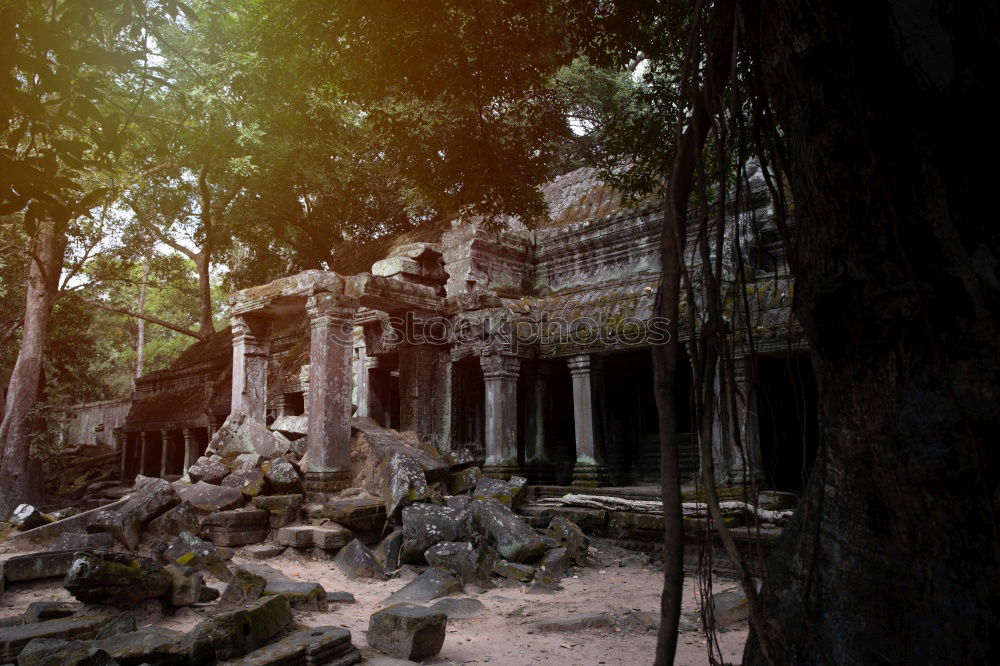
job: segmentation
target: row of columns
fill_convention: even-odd
[[[172,438],[170,434],[174,431],[164,429],[157,431],[143,431],[138,433],[137,439],[139,458],[138,473],[149,476],[165,477],[170,472],[168,465]],[[199,445],[195,429],[185,428],[180,431],[182,436],[184,453],[181,474],[186,473],[189,467],[194,464],[199,456]],[[128,475],[129,460],[128,451],[129,444],[126,437],[121,458],[121,477],[125,479]],[[149,469],[156,456],[159,451],[159,463],[157,469]]]

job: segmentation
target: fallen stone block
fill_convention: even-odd
[[[139,544],[141,537],[141,525],[135,514],[122,511],[110,510],[100,511],[93,515],[86,528],[89,533],[107,533],[129,550],[135,550]]]
[[[86,603],[113,604],[133,604],[146,599],[166,596],[170,591],[172,580],[165,568],[150,559],[126,553],[80,551],[76,556],[65,578],[64,586],[75,598]]]
[[[304,486],[299,472],[293,464],[283,457],[263,463],[261,469],[271,486],[273,493],[278,495],[305,494]]]
[[[520,582],[529,582],[535,574],[535,568],[527,565],[509,562],[501,559],[494,563],[492,569],[493,573],[509,580]]]
[[[477,467],[470,467],[456,471],[449,472],[446,483],[448,489],[451,494],[456,495],[475,489],[481,478],[481,470]]]
[[[267,481],[263,473],[259,470],[250,469],[252,470],[238,470],[231,473],[222,481],[221,486],[235,488],[239,490],[244,495],[251,498],[264,494],[267,486]]]
[[[74,602],[40,601],[30,603],[25,611],[22,615],[22,620],[26,624],[72,616],[81,610],[82,605]]]
[[[486,607],[480,600],[469,597],[463,598],[446,598],[438,601],[431,605],[432,609],[445,613],[449,619],[466,619],[479,616],[486,612]]]
[[[160,539],[167,540],[184,532],[195,534],[200,533],[200,524],[193,508],[187,501],[183,501],[152,521],[147,526],[147,531]]]
[[[134,614],[130,612],[122,612],[108,622],[101,628],[96,637],[98,639],[104,639],[130,632],[135,631],[137,627]]]
[[[308,434],[308,416],[297,416],[287,415],[278,418],[271,424],[270,429],[281,433],[290,439],[294,440],[304,437]]]
[[[501,556],[511,562],[519,563],[534,560],[542,556],[545,551],[545,543],[535,531],[516,516],[508,507],[493,499],[475,500],[470,504],[475,524],[494,546]]]
[[[70,551],[81,550],[108,550],[113,549],[115,540],[112,534],[105,532],[99,532],[90,534],[68,533],[61,535],[51,546],[50,550],[66,550]]]
[[[264,578],[268,582],[263,592],[265,596],[279,595],[285,597],[294,609],[317,610],[327,610],[326,591],[319,583],[298,581],[290,578],[278,570],[265,564],[248,563],[242,567],[248,571]]]
[[[740,589],[733,589],[713,594],[709,599],[716,628],[723,628],[732,626],[748,619],[748,605],[745,593]]]
[[[399,568],[399,552],[402,546],[403,534],[401,529],[396,529],[382,540],[376,547],[373,552],[376,560],[380,562],[385,570],[390,571]]]
[[[255,507],[269,512],[269,524],[272,529],[276,529],[289,525],[297,520],[300,508],[302,507],[303,495],[299,494],[275,495],[253,497],[252,502]]]
[[[424,563],[424,551],[434,544],[441,541],[457,541],[471,534],[469,514],[446,507],[429,504],[415,504],[402,509],[402,522],[403,540],[399,556],[401,563]]]
[[[515,476],[508,481],[484,477],[479,479],[473,493],[473,498],[479,500],[493,498],[510,508],[516,508],[523,499],[526,487],[526,478]]]
[[[244,555],[253,559],[258,560],[272,559],[279,556],[285,552],[285,547],[277,545],[261,544],[256,544],[245,547],[242,551]]]
[[[184,532],[164,551],[163,556],[167,561],[180,566],[191,566],[203,571],[207,571],[220,580],[227,581],[231,578],[231,573],[226,563],[232,556],[232,552],[225,549],[220,549],[188,532]]]
[[[457,593],[462,591],[462,583],[460,579],[450,572],[442,569],[432,568],[426,571],[382,602],[386,604],[392,604],[402,602],[424,602]]]
[[[265,457],[255,453],[247,453],[236,456],[233,462],[233,471],[259,470],[263,463],[267,461]]]
[[[122,633],[112,637],[94,641],[93,646],[106,652],[121,666],[137,666],[148,664],[160,666],[178,665],[187,662],[187,655],[184,646],[185,634],[157,626],[149,626],[130,632]]]
[[[181,499],[172,485],[164,479],[148,479],[132,493],[126,497],[123,505],[117,510],[124,514],[132,515],[140,526],[145,526],[148,522],[164,513],[181,502]]]
[[[234,547],[260,542],[267,538],[270,531],[268,522],[269,512],[260,509],[248,510],[220,511],[209,515],[202,521],[202,531],[206,538],[218,546]]]
[[[236,659],[259,648],[287,627],[291,620],[291,608],[287,599],[281,596],[270,596],[251,603],[248,607],[222,613],[201,622],[188,633],[183,642],[183,647],[192,666],[201,666],[210,662]]]
[[[562,517],[554,517],[549,525],[549,533],[559,541],[561,545],[567,549],[570,560],[581,566],[585,564],[589,550],[589,539],[582,530],[574,522]]]
[[[348,579],[365,578],[380,580],[387,580],[384,568],[376,559],[372,551],[355,539],[337,552],[334,563]]]
[[[465,583],[469,583],[484,587],[489,586],[489,573],[492,567],[492,558],[487,562],[481,553],[477,552],[471,543],[465,542],[445,542],[438,543],[425,550],[425,559],[429,565],[450,571],[460,578]]]
[[[602,527],[606,525],[608,521],[608,512],[602,509],[580,507],[560,506],[554,506],[550,508],[551,514],[555,517],[559,517],[572,522],[578,525],[586,525],[592,527]]]
[[[401,659],[421,660],[439,653],[443,645],[447,626],[447,615],[443,612],[408,603],[400,603],[378,611],[371,616],[367,636],[368,645],[381,652]]]
[[[255,453],[268,458],[282,455],[288,450],[282,446],[282,441],[274,436],[265,424],[242,412],[231,412],[223,424],[213,436],[208,446],[206,453],[220,455],[223,459],[234,458],[241,453]]]
[[[191,606],[201,602],[203,598],[203,590],[205,589],[203,576],[198,570],[192,567],[183,567],[175,565],[167,565],[165,569],[171,579],[169,602],[172,606],[178,607]]]
[[[92,515],[98,511],[105,510],[117,509],[124,505],[126,500],[122,499],[95,509],[82,512],[33,529],[15,534],[11,539],[11,544],[18,550],[32,550],[50,547],[53,542],[65,533],[86,533],[86,525]]]
[[[231,472],[220,457],[214,455],[210,457],[203,456],[198,459],[195,464],[189,467],[188,472],[188,477],[192,483],[204,482],[217,485]]]
[[[70,550],[51,551],[28,554],[11,557],[3,563],[3,576],[7,582],[20,582],[45,579],[65,576],[73,563],[75,551]]]
[[[371,497],[338,497],[329,499],[322,503],[310,504],[303,508],[304,515],[309,518],[326,518],[359,532],[371,532],[380,531],[384,528],[386,520],[385,504],[377,498]]]
[[[206,512],[213,512],[234,509],[244,504],[245,497],[239,489],[210,484],[203,481],[199,481],[193,485],[179,485],[178,490],[180,497],[194,508]]]
[[[267,585],[267,579],[242,567],[237,567],[221,598],[222,603],[240,606],[258,599],[262,596]]]
[[[310,666],[350,666],[361,662],[360,652],[352,645],[350,631],[340,627],[322,626],[295,632],[240,659],[227,662],[227,666],[289,666],[293,665]]]
[[[549,549],[541,561],[541,569],[546,573],[558,579],[564,576],[571,564],[571,559],[568,549],[562,547]]]
[[[328,603],[355,603],[355,598],[352,593],[344,591],[328,591],[326,596]]]
[[[279,545],[301,548],[314,547],[331,550],[344,547],[353,537],[351,531],[339,525],[321,527],[311,526],[290,526],[279,529],[276,538]]]
[[[553,619],[541,621],[535,624],[535,629],[540,632],[566,632],[613,627],[614,619],[605,613],[575,615],[565,618]]]
[[[395,452],[390,459],[386,469],[385,478],[385,504],[387,515],[398,522],[402,511],[405,507],[428,498],[430,493],[424,471],[418,463],[411,457]]]
[[[15,663],[19,655],[28,643],[35,639],[44,638],[67,640],[91,640],[95,637],[97,632],[107,619],[102,616],[75,616],[31,624],[24,624],[17,626],[0,629],[0,663],[5,664]]]
[[[33,529],[48,524],[55,522],[54,518],[42,512],[31,504],[23,503],[15,508],[8,521],[22,531]]]
[[[54,666],[63,664],[77,666],[110,666],[118,664],[111,656],[104,651],[97,648],[89,641],[67,640],[48,638],[35,638],[24,647],[18,657],[18,666]]]

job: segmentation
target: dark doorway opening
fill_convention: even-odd
[[[369,399],[369,416],[383,427],[390,428],[398,428],[400,421],[398,354],[387,354],[378,356],[378,366],[368,369]]]
[[[484,431],[485,427],[485,385],[479,357],[474,356],[459,360],[453,366],[453,428],[454,434],[453,441],[457,443],[458,448],[470,449],[478,460],[485,457]]]
[[[809,357],[805,355],[780,357],[762,357],[757,359],[758,381],[756,393],[757,399],[762,466],[765,476],[762,485],[775,490],[801,492],[814,463],[818,444],[818,393],[815,377]]]

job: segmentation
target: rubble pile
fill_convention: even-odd
[[[383,601],[384,608],[372,617],[368,644],[387,653],[413,659],[437,654],[443,640],[448,614],[420,606],[467,589],[528,585],[557,590],[559,579],[588,560],[588,540],[578,526],[558,516],[544,527],[532,527],[514,512],[526,496],[526,479],[517,476],[505,481],[483,477],[468,455],[442,455],[413,436],[381,428],[367,419],[355,419],[354,443],[365,450],[365,460],[354,469],[357,486],[338,493],[306,493],[299,464],[304,450],[304,418],[284,416],[269,427],[237,413],[230,417],[186,475],[177,481],[138,476],[131,488],[90,511],[47,514],[23,504],[10,519],[18,531],[10,540],[16,549],[38,551],[9,558],[0,567],[0,579],[8,584],[62,578],[65,589],[79,601],[42,618],[27,615],[0,620],[0,663],[99,662],[198,664],[226,660],[257,664],[294,662],[352,664],[360,659],[345,629],[326,627],[291,632],[291,609],[326,611],[329,596],[319,583],[295,581],[263,563],[237,565],[232,561],[237,548],[246,559],[262,560],[287,551],[326,560],[357,584],[395,578],[404,566],[421,570],[417,577]],[[208,605],[219,611],[186,634],[116,621],[121,610],[152,600],[171,608]]]

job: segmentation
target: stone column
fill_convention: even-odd
[[[760,484],[766,481],[762,463],[760,445],[757,398],[752,375],[752,359],[746,356],[734,359],[734,386],[737,412],[734,427],[738,430],[743,451],[739,451],[731,437],[732,447],[729,458],[731,462],[729,473],[734,484],[743,484],[753,482]]]
[[[152,444],[146,431],[139,432],[139,474],[144,475],[148,475],[149,471],[147,468],[150,455],[149,449]]]
[[[364,367],[365,380],[364,384],[367,395],[365,401],[367,412],[367,416],[371,418],[381,425],[385,426],[385,407],[380,399],[373,373],[379,366],[379,357],[365,356]]]
[[[350,485],[350,456],[353,337],[353,315],[358,306],[355,299],[324,292],[309,297],[307,304],[311,333],[308,399],[308,450],[305,477],[307,489],[314,491],[334,491],[346,488]]]
[[[169,431],[165,430],[161,430],[161,447],[160,470],[159,478],[165,478],[167,474],[168,464],[168,460],[170,449],[170,442]]]
[[[129,453],[130,449],[129,442],[128,433],[124,433],[123,436],[121,451],[122,449],[121,462],[121,478],[123,481],[127,479],[128,465]]]
[[[549,382],[550,366],[545,362],[536,360],[529,366],[525,367],[525,378],[528,388],[529,402],[526,406],[525,461],[525,473],[533,483],[551,483],[554,469],[548,450],[547,431],[547,420],[551,402],[549,391]]]
[[[584,354],[569,357],[568,363],[572,379],[576,449],[576,461],[573,473],[573,485],[594,487],[608,484],[607,469],[603,462],[603,445],[601,441],[598,384],[595,374],[595,365],[590,354]]]
[[[263,423],[266,417],[267,401],[267,367],[270,345],[269,338],[270,320],[250,315],[240,315],[232,317],[233,351],[231,412],[243,412]]]
[[[182,474],[186,474],[190,466],[194,465],[198,457],[198,443],[192,428],[186,428],[182,431],[184,442],[184,461]]]
[[[517,437],[518,433],[517,414],[517,380],[519,375],[520,361],[517,357],[497,354],[491,354],[480,357],[480,362],[483,370],[485,387],[485,439],[486,459],[483,473],[487,477],[506,479],[513,475],[520,473],[517,456]]]

